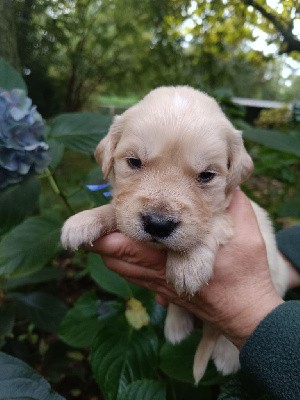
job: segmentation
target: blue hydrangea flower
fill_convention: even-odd
[[[18,89],[7,91],[0,89],[0,190],[11,184],[22,181],[28,174],[42,172],[50,162],[49,147],[45,140],[44,136],[45,126],[41,116],[33,105],[31,99],[27,97],[24,90]]]

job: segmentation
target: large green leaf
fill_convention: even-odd
[[[49,383],[40,375],[22,361],[14,357],[8,355],[4,353],[0,353],[0,400],[64,400],[64,398],[52,390]]]
[[[17,88],[25,90],[27,93],[27,88],[25,83],[23,79],[19,73],[8,63],[3,59],[5,58],[0,57],[0,88],[8,90],[13,90],[11,89]]]
[[[169,343],[165,343],[162,347],[160,353],[160,368],[170,377],[179,381],[194,384],[193,372],[193,362],[196,349],[201,338],[201,335],[199,331],[195,331],[190,336],[180,343],[176,345],[173,345]],[[208,367],[199,385],[208,385],[222,383],[224,382],[224,378],[217,372],[213,364],[209,363]]]
[[[6,304],[0,305],[0,336],[4,336],[9,335],[12,333],[13,325],[14,327],[15,314],[14,305],[11,303]]]
[[[106,197],[103,193],[107,192],[111,189],[108,187],[101,190],[93,191],[88,190],[88,194],[94,205],[96,207],[106,204],[110,201],[109,197]],[[96,185],[103,181],[104,182],[103,178],[103,174],[100,167],[98,166],[96,167],[91,169],[84,179],[84,182],[91,185],[96,184]]]
[[[10,276],[3,284],[1,282],[0,287],[6,291],[30,285],[35,285],[39,283],[50,282],[48,281],[60,279],[66,274],[63,270],[52,267],[46,267],[28,276],[20,277],[14,277]]]
[[[81,348],[91,346],[94,339],[101,327],[101,319],[106,318],[112,315],[116,312],[114,305],[116,303],[108,302],[102,302],[93,291],[85,294],[78,299],[73,308],[68,311],[60,326],[58,333],[59,337],[66,343],[72,346]]]
[[[39,181],[34,177],[30,179],[27,179],[20,184],[13,185],[0,192],[0,230],[5,231],[15,225],[19,223],[27,216],[31,215],[38,207],[38,201],[40,189]]]
[[[95,293],[86,293],[75,303],[73,308],[68,311],[59,328],[58,335],[65,343],[75,347],[86,347],[91,345],[93,340],[99,329],[99,322],[97,312],[98,302],[99,302]]]
[[[158,381],[146,379],[142,379],[144,380],[139,380],[129,384],[118,398],[118,400],[166,400],[166,389],[165,385],[162,381]]]
[[[162,346],[160,353],[160,367],[169,377],[185,382],[193,384],[194,382],[192,373],[193,359],[196,349],[201,337],[200,333],[198,331],[192,333],[189,337],[177,345],[173,345],[167,342]]]
[[[106,291],[114,294],[118,296],[126,299],[133,296],[133,294],[129,284],[126,280],[117,274],[109,270],[104,264],[100,256],[96,254],[89,254],[88,259],[88,271],[95,282],[102,288]]]
[[[77,113],[62,114],[53,119],[50,128],[49,137],[55,139],[66,146],[68,148],[87,153],[92,153],[100,140],[108,130],[108,128],[112,120],[110,116],[105,116],[99,113],[85,112]]]
[[[55,332],[62,320],[67,310],[67,307],[60,300],[53,296],[49,294],[41,292],[35,292],[27,294],[14,293],[9,296],[15,299],[18,315],[27,319],[39,328],[49,332]]]
[[[300,157],[300,138],[291,135],[287,133],[283,133],[273,130],[254,128],[244,123],[240,122],[239,121],[238,126],[243,129],[243,137],[247,139],[266,146],[273,149],[288,153],[293,154]]]
[[[64,154],[64,152],[65,148],[63,144],[54,139],[50,139],[48,142],[49,146],[49,150],[51,161],[49,167],[53,169],[54,171],[61,161]]]
[[[48,216],[38,216],[29,218],[5,235],[0,244],[0,275],[7,275],[12,274],[19,277],[28,275],[39,270],[44,267],[46,263],[50,261],[55,254],[58,248],[60,233],[62,222],[56,218]]]
[[[287,197],[282,203],[279,208],[279,212],[278,213],[279,217],[285,217],[300,218],[300,187],[291,197]]]
[[[110,319],[108,324],[104,321],[92,345],[91,358],[91,363],[94,376],[104,395],[106,400],[114,400],[121,396],[128,385],[137,380],[147,378],[154,378],[158,362],[158,350],[159,344],[157,336],[149,326],[143,328],[139,330],[135,330],[129,326],[124,317]]]

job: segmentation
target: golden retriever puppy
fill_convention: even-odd
[[[114,193],[111,204],[79,213],[67,220],[62,230],[62,245],[74,249],[85,243],[91,243],[100,236],[115,230],[119,230],[135,240],[153,243],[168,249],[166,277],[174,286],[178,294],[186,293],[192,296],[212,278],[215,255],[219,245],[226,243],[233,233],[231,223],[226,212],[232,191],[251,174],[253,166],[252,161],[245,149],[241,135],[228,120],[215,100],[203,93],[187,86],[161,87],[150,92],[143,100],[115,118],[107,135],[98,145],[95,156],[105,176],[109,178]],[[194,379],[198,383],[205,371],[208,360],[212,357],[218,370],[225,375],[234,372],[239,368],[239,354],[237,348],[211,326],[205,323],[202,338],[197,350],[194,361]],[[265,212],[255,204],[253,205],[266,245],[272,278],[278,292],[283,295],[287,286],[287,271],[285,263],[277,251],[271,225]],[[179,343],[193,330],[193,318],[187,311],[171,304],[168,309],[165,327],[165,336],[171,343]]]

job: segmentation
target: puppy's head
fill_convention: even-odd
[[[252,162],[244,147],[240,132],[236,131],[221,110],[216,101],[205,94],[189,87],[163,87],[152,91],[141,101],[116,118],[107,135],[98,145],[95,156],[102,168],[105,176],[109,176],[113,187],[114,197],[113,201],[116,211],[118,229],[134,239],[158,242],[169,248],[186,250],[209,234],[214,218],[226,209],[231,191],[249,176],[252,170]]]

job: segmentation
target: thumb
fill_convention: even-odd
[[[233,193],[233,196],[230,204],[228,208],[228,212],[230,215],[235,231],[238,232],[239,238],[247,241],[249,238],[249,232],[252,232],[252,237],[254,233],[260,236],[260,232],[256,216],[251,203],[249,199],[240,189],[236,189]]]

